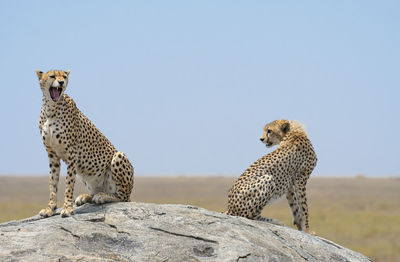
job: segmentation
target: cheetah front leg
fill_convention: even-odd
[[[130,202],[130,196],[133,186],[133,175],[134,171],[132,166],[125,154],[122,152],[116,152],[113,157],[110,168],[112,176],[112,180],[115,185],[115,193],[110,193],[100,192],[93,196],[92,201],[93,203],[100,204],[111,202]]]
[[[60,171],[60,158],[57,157],[55,153],[47,149],[49,162],[50,172],[49,183],[50,199],[47,207],[39,212],[40,217],[48,217],[53,216],[57,207],[57,192],[59,179]]]
[[[61,216],[63,217],[67,217],[73,214],[74,214],[73,207],[73,200],[74,188],[76,173],[76,160],[70,157],[68,160],[67,174],[66,183],[66,188],[64,196],[64,204],[63,209],[61,212]],[[74,155],[72,152],[70,155]]]

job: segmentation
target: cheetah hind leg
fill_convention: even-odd
[[[281,226],[285,226],[286,225],[282,222],[276,219],[262,217],[261,215],[258,216],[254,219],[256,220],[266,222],[277,225]]]
[[[80,195],[76,198],[75,203],[76,206],[80,206],[86,203],[92,203],[92,201],[93,195],[87,194],[82,194]]]
[[[117,202],[121,201],[115,194],[111,194],[102,192],[95,194],[92,199],[92,202],[96,204],[100,204],[113,202]]]
[[[103,192],[98,193],[93,196],[92,202],[96,204],[101,204],[111,202],[130,202],[130,196],[133,186],[133,175],[134,171],[132,166],[125,154],[122,152],[116,152],[113,157],[111,164],[111,173],[108,184],[109,188],[107,193]]]

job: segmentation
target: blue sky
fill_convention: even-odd
[[[67,92],[76,102],[78,106],[113,143],[117,148],[127,154],[139,175],[227,175],[239,175],[255,160],[271,151],[259,142],[263,126],[273,120],[283,118],[298,120],[305,124],[319,159],[314,174],[319,175],[400,175],[399,108],[400,90],[400,22],[399,1],[98,1],[0,1],[0,68],[2,99],[0,106],[1,129],[0,174],[46,174],[48,169],[47,157],[39,134],[38,121],[41,104],[41,92],[34,70],[71,69],[70,80]]]

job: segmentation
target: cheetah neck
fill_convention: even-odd
[[[50,101],[44,96],[43,95],[42,102],[43,102],[42,107],[43,108],[47,118],[51,118],[55,117],[58,110],[58,105],[62,104],[64,100],[64,98],[62,95],[60,98],[57,102]]]
[[[294,131],[289,131],[289,132],[283,139],[280,144],[280,146],[293,146],[295,145],[297,140],[301,139],[305,139],[304,138],[308,140],[308,138],[306,134],[303,130],[292,130]]]

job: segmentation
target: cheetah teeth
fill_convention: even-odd
[[[61,87],[55,88],[57,87],[50,87],[50,91],[49,89],[50,95],[53,101],[57,102],[59,100],[61,92],[62,92],[62,88]]]

